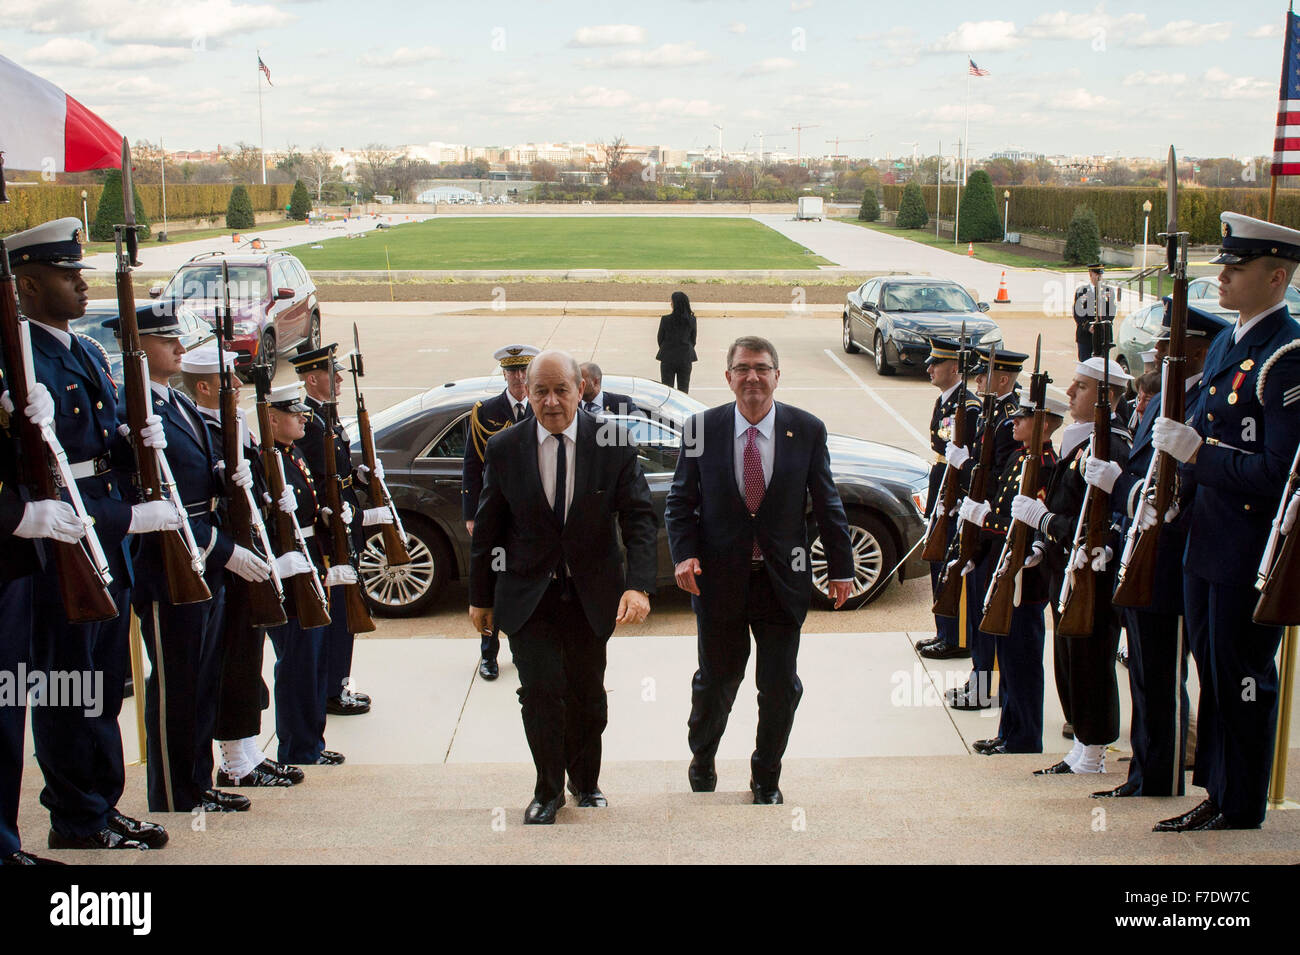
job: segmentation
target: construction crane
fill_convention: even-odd
[[[913,168],[915,169],[919,162],[918,153],[920,142],[909,142],[905,141],[900,144],[911,146],[913,150]]]
[[[835,148],[831,158],[833,159],[840,155],[839,150],[839,146],[841,142],[848,143],[865,143],[870,141],[870,137],[863,139],[842,139],[838,137],[824,141],[827,143],[833,143]]]
[[[723,161],[723,140],[722,135],[724,126],[714,123],[713,127],[718,130],[718,160],[720,169]]]
[[[805,129],[820,128],[821,124],[802,124],[789,127],[793,130],[797,132],[797,163],[802,166],[801,137],[802,131]]]

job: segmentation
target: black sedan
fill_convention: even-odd
[[[958,340],[964,322],[967,341],[972,344],[1002,346],[1002,334],[996,323],[985,315],[989,308],[986,302],[976,303],[962,286],[953,281],[923,276],[902,276],[875,277],[847,294],[843,315],[842,344],[845,352],[853,354],[864,348],[873,353],[877,374],[892,375],[899,368],[922,368],[930,350],[929,338],[936,337]]]
[[[377,452],[384,465],[388,485],[407,529],[412,563],[405,567],[389,568],[384,558],[381,535],[372,535],[361,558],[361,577],[378,613],[410,617],[430,609],[450,580],[467,577],[470,540],[461,517],[461,472],[466,443],[466,420],[475,402],[499,394],[504,384],[498,376],[452,381],[371,416]],[[855,586],[847,608],[862,607],[885,589],[891,570],[922,536],[929,466],[922,458],[897,448],[841,435],[831,435],[828,442],[833,473],[848,514],[855,559]],[[707,406],[681,392],[647,379],[607,375],[603,386],[610,391],[630,396],[647,416],[612,418],[634,434],[659,519],[659,582],[664,588],[673,586],[673,569],[662,515],[679,452],[684,421]],[[815,601],[829,608],[827,569],[819,538],[809,546]],[[900,580],[928,574],[928,565],[914,553],[897,571]],[[354,461],[361,463],[359,444],[352,443]]]

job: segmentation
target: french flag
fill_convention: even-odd
[[[0,100],[5,106],[0,112],[0,152],[4,153],[4,166],[13,169],[72,172],[104,168],[120,168],[123,137],[104,121],[54,84],[22,68],[0,54]]]

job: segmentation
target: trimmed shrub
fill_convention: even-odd
[[[987,172],[977,170],[970,173],[962,198],[958,240],[962,242],[985,241],[999,241],[1004,235],[991,180]]]
[[[307,219],[312,208],[312,201],[306,185],[300,180],[295,183],[290,201],[288,215],[290,219],[302,221]]]
[[[1064,258],[1068,263],[1081,265],[1097,262],[1100,258],[1100,232],[1096,216],[1090,208],[1080,205],[1075,208],[1068,226]]]
[[[252,229],[255,225],[255,218],[251,200],[245,187],[241,185],[236,185],[231,192],[226,211],[226,227],[232,229]]]
[[[921,188],[917,182],[913,181],[908,183],[903,190],[898,210],[897,223],[898,228],[911,229],[924,228],[928,223],[929,218]]]
[[[858,216],[859,221],[877,221],[879,218],[879,203],[874,188],[866,188],[863,197]]]
[[[100,194],[95,217],[91,225],[90,239],[97,241],[114,241],[113,225],[123,222],[124,211],[121,170],[108,170]],[[148,240],[150,233],[149,220],[144,208],[138,189],[133,189],[138,234],[141,240]]]

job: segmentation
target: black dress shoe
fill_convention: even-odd
[[[205,791],[201,806],[205,812],[241,812],[248,811],[251,807],[251,801],[243,795],[223,792],[215,789]]]
[[[1002,744],[1003,740],[1000,736],[995,738],[985,739],[975,741],[972,745],[972,751],[982,754]]]
[[[27,852],[20,850],[12,854],[0,858],[0,865],[7,866],[62,866],[67,864],[55,860],[43,858]]]
[[[1261,824],[1247,825],[1239,825],[1232,822],[1222,813],[1218,813],[1205,822],[1187,831],[1206,831],[1229,830],[1259,829]]]
[[[931,646],[942,642],[941,638],[937,634],[925,638],[916,642],[914,646],[919,651],[928,646]]]
[[[688,778],[692,792],[715,792],[717,783],[717,776],[714,761],[693,757],[688,770]]]
[[[344,763],[346,758],[343,754],[333,751],[323,750],[319,755],[315,763],[317,765],[340,765]]]
[[[1066,739],[1072,740],[1075,738],[1072,723],[1068,722],[1064,722],[1062,728],[1062,736]]]
[[[148,850],[148,845],[141,841],[123,836],[109,828],[105,827],[97,832],[86,836],[64,836],[51,828],[47,842],[49,849],[125,849]]]
[[[277,775],[289,780],[294,785],[301,783],[305,778],[305,774],[300,768],[265,758],[256,768],[263,772]]]
[[[153,849],[162,848],[168,841],[168,834],[162,826],[145,821],[137,820],[126,816],[115,809],[110,811],[107,823],[108,828],[124,837],[141,842]]]
[[[368,706],[372,704],[372,698],[367,694],[355,691],[346,687],[341,695],[346,699],[350,699],[356,702],[364,704]]]
[[[350,697],[339,696],[327,698],[326,708],[327,714],[343,716],[364,714],[370,711],[370,703],[363,703]]]
[[[1074,772],[1071,766],[1063,760],[1051,766],[1043,769],[1033,771],[1033,775],[1054,775],[1073,774]]]
[[[216,776],[216,783],[221,786],[246,787],[289,787],[295,784],[289,778],[255,767],[246,775],[239,777],[235,777],[223,770],[219,770]]]
[[[968,682],[959,688],[950,688],[944,692],[944,699],[948,706],[953,706],[960,698],[964,698],[970,690],[970,684]]]
[[[479,676],[486,681],[493,681],[497,679],[499,675],[499,667],[496,659],[481,659],[478,669]]]
[[[750,786],[753,797],[753,804],[758,805],[779,805],[783,803],[783,795],[777,786],[765,787],[759,786],[751,777]]]
[[[553,799],[547,802],[543,803],[535,798],[531,801],[525,812],[524,825],[549,825],[554,823],[558,809],[566,804],[563,791]]]
[[[1220,814],[1218,807],[1211,799],[1207,799],[1182,815],[1158,822],[1153,828],[1152,832],[1181,832],[1195,830]]]
[[[1136,796],[1141,787],[1136,783],[1127,780],[1113,789],[1093,792],[1091,798],[1116,798]]]
[[[570,779],[567,786],[568,790],[576,799],[578,808],[602,808],[608,806],[607,799],[597,786],[588,792],[580,791]]]
[[[964,711],[974,711],[992,708],[993,704],[992,700],[981,700],[973,691],[968,693],[955,695],[950,705],[952,709]]]
[[[923,658],[940,660],[971,657],[970,649],[942,642],[936,642],[923,647],[918,651]]]

